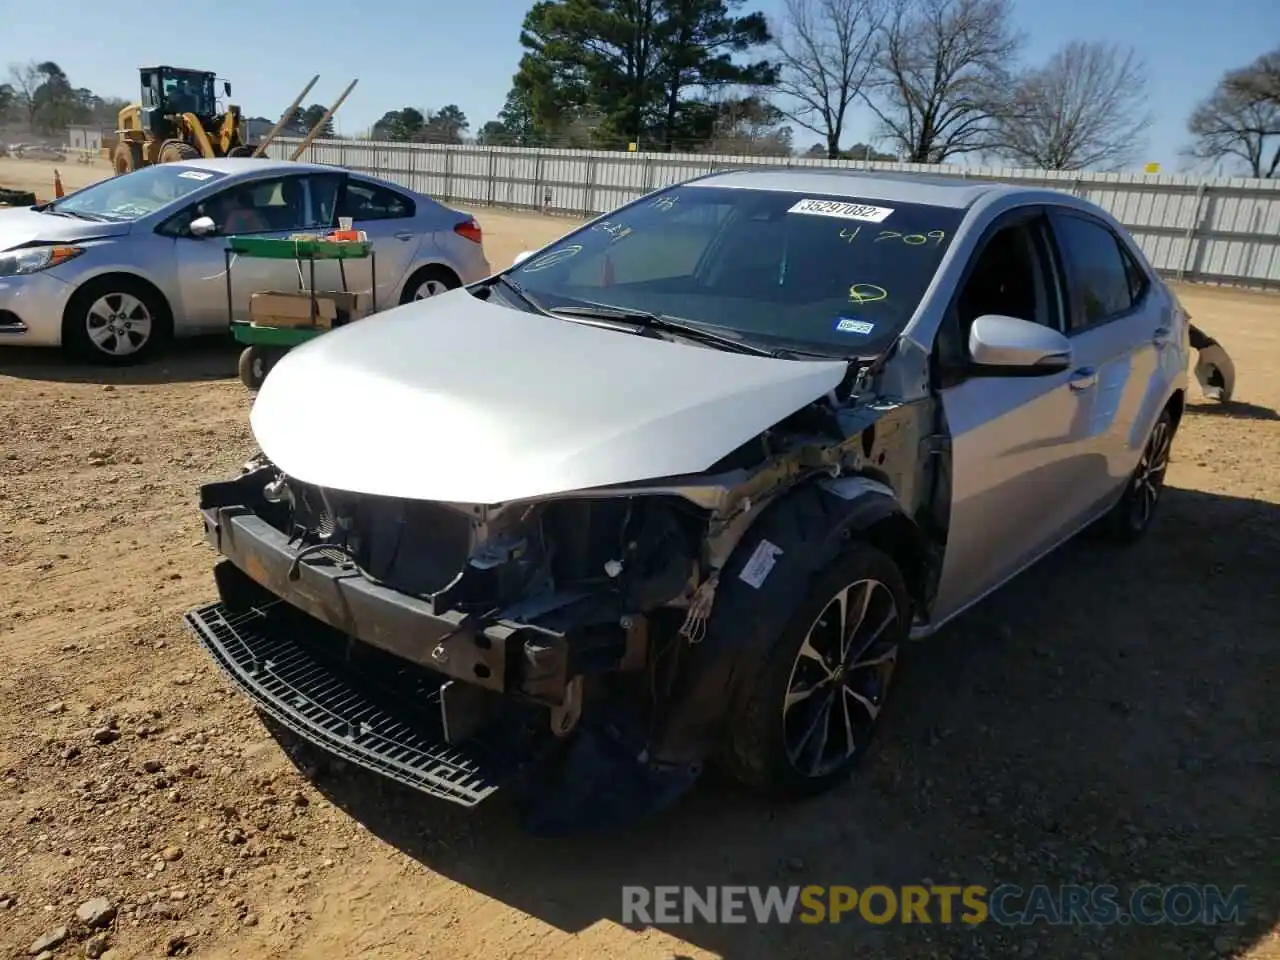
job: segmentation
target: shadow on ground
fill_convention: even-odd
[[[215,335],[175,342],[161,355],[149,361],[122,367],[100,366],[73,361],[59,350],[32,348],[7,348],[0,352],[0,375],[33,381],[125,385],[163,384],[231,379],[237,376],[237,362],[241,347],[228,336]]]
[[[1225,403],[1213,403],[1187,404],[1187,412],[1231,419],[1270,421],[1280,420],[1280,413],[1273,409],[1268,407],[1252,403],[1233,400]]]
[[[1141,544],[1123,550],[1081,540],[1063,549],[912,653],[877,748],[858,778],[830,795],[793,806],[772,806],[723,783],[705,782],[678,809],[640,830],[607,839],[540,841],[523,836],[498,797],[471,813],[423,798],[348,767],[320,772],[317,786],[374,833],[431,869],[567,931],[622,918],[622,885],[819,884],[1019,884],[1115,884],[1122,904],[1140,884],[1246,887],[1246,910],[1239,925],[984,925],[940,924],[873,925],[858,917],[820,926],[684,925],[667,928],[682,940],[727,957],[993,957],[1129,958],[1234,956],[1266,936],[1280,917],[1280,851],[1274,796],[1280,753],[1275,627],[1280,621],[1275,562],[1280,546],[1280,507],[1266,503],[1170,488],[1157,526]]]

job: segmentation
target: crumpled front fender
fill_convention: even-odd
[[[1213,338],[1209,336],[1193,324],[1190,324],[1189,334],[1190,344],[1198,353],[1197,361],[1194,368],[1195,375],[1206,397],[1226,403],[1230,401],[1234,392],[1235,374],[1233,361],[1223,347]]]

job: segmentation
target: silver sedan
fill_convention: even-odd
[[[294,233],[327,230],[347,216],[375,245],[378,308],[428,297],[490,275],[480,228],[474,218],[400,186],[338,167],[257,159],[201,160],[152,166],[101,182],[46,205],[0,211],[0,345],[61,346],[81,358],[112,364],[136,362],[155,352],[171,338],[227,331],[229,315],[245,320],[252,292],[296,289],[311,280],[293,261],[239,258],[225,269],[228,234],[287,237]],[[372,295],[371,261],[337,263],[316,262],[315,288]]]

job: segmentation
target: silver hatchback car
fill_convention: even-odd
[[[227,234],[278,236],[330,228],[346,216],[372,240],[376,254],[377,300],[381,308],[424,298],[485,277],[490,272],[478,223],[470,216],[403,187],[337,167],[256,159],[217,159],[156,165],[100,182],[47,205],[0,211],[0,345],[62,346],[85,359],[117,364],[143,360],[171,338],[226,331],[229,301],[236,319],[245,319],[252,292],[296,289],[309,279],[292,261],[241,259],[226,271]],[[316,288],[372,293],[371,261],[316,263]]]

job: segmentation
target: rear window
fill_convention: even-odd
[[[871,355],[885,348],[898,336],[915,311],[963,217],[963,210],[838,196],[683,185],[648,197],[562,239],[516,267],[514,277],[547,308],[587,301],[666,314],[712,326],[764,344],[789,345],[843,355]]]

